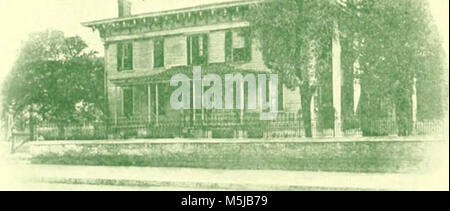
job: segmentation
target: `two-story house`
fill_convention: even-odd
[[[222,121],[243,123],[242,118],[242,112],[230,112],[195,110],[187,111],[175,111],[169,107],[170,92],[175,88],[170,86],[170,79],[174,74],[181,73],[191,74],[193,66],[202,66],[202,74],[211,73],[223,74],[234,73],[262,73],[267,74],[271,72],[264,64],[257,40],[251,38],[249,24],[245,19],[254,4],[258,4],[262,0],[244,0],[204,5],[194,7],[141,14],[131,14],[131,3],[127,0],[118,0],[119,12],[119,17],[110,19],[88,22],[82,24],[99,32],[105,47],[105,70],[106,82],[105,93],[108,97],[109,112],[113,125],[120,129],[125,124],[141,124],[144,129],[136,132],[138,136],[148,136],[157,125],[172,123],[183,125],[187,122],[193,124],[200,123],[203,130],[208,130],[208,124],[212,127]],[[278,89],[279,95],[279,110],[296,114],[300,108],[299,90],[293,91],[284,87],[281,81]],[[258,111],[248,111],[249,113]]]

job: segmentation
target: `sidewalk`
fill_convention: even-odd
[[[154,190],[154,188],[166,190],[439,190],[446,187],[435,186],[436,181],[442,181],[442,175],[436,174],[369,174],[322,172],[305,172],[262,170],[218,170],[171,168],[127,167],[72,166],[48,165],[31,165],[21,164],[13,167],[9,170],[14,172],[14,178],[20,178],[21,182],[41,183],[44,190],[52,187],[47,184],[72,185],[100,185],[104,188],[109,186],[113,191],[119,187],[123,190],[139,188],[139,190]],[[446,188],[448,189],[448,182]]]

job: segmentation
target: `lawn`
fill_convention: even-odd
[[[425,152],[431,143],[425,142],[398,141],[375,142],[310,142],[306,143],[296,142],[278,143],[274,142],[266,143],[195,143],[123,144],[119,145],[115,144],[90,144],[78,145],[67,150],[56,152],[48,151],[36,155],[31,158],[32,163],[37,164],[88,165],[99,166],[134,166],[157,167],[174,167],[220,169],[258,169],[308,171],[362,172],[376,172],[380,173],[387,172],[407,172],[421,170],[424,166],[424,162],[426,157]]]

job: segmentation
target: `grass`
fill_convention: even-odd
[[[116,145],[78,145],[82,149],[58,153],[54,152],[41,154],[31,158],[31,162],[35,164],[87,165],[96,166],[130,166],[153,167],[174,167],[220,169],[248,169],[255,170],[260,169],[306,171],[362,172],[370,173],[405,172],[416,171],[422,169],[425,156],[424,152],[429,143],[425,142],[391,142],[341,142],[319,143],[187,143],[161,144],[138,144]]]

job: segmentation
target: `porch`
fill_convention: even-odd
[[[215,74],[225,78],[225,74],[240,74],[244,75],[251,74],[266,75],[266,85],[270,84],[269,73],[265,72],[239,69],[225,64],[218,65],[206,65],[201,67],[200,78],[194,77],[188,81],[190,85],[189,95],[190,109],[174,110],[170,104],[170,96],[178,87],[170,86],[170,78],[177,74],[193,75],[192,67],[175,67],[168,70],[147,75],[125,76],[110,79],[108,96],[109,100],[110,118],[107,123],[109,132],[108,138],[175,138],[179,137],[214,138],[253,138],[274,137],[279,136],[266,132],[269,127],[273,130],[283,130],[287,132],[279,132],[287,137],[299,137],[304,135],[298,112],[301,104],[292,99],[298,99],[298,93],[286,89],[283,84],[279,82],[278,87],[267,86],[265,96],[259,92],[251,100],[264,99],[268,100],[273,93],[278,93],[278,110],[283,111],[278,114],[277,121],[260,121],[261,107],[249,108],[249,84],[242,80],[240,82],[236,81],[232,91],[233,109],[225,109],[225,99],[227,90],[222,90],[221,101],[224,109],[212,109],[199,108],[193,109],[200,101],[204,101],[204,94],[210,87],[202,86],[200,81],[206,74]],[[238,98],[243,104],[241,108],[237,103]],[[222,80],[221,86],[225,84]],[[196,89],[199,84],[201,88]],[[284,97],[285,93],[288,97]]]
[[[304,136],[303,128],[300,119],[299,113],[286,113],[288,112],[279,113],[277,119],[272,121],[260,121],[259,112],[246,112],[223,110],[199,111],[191,110],[169,115],[159,115],[158,118],[150,119],[144,116],[135,116],[130,118],[124,117],[120,118],[109,123],[111,132],[109,133],[110,139],[133,138],[279,138],[300,137]]]

